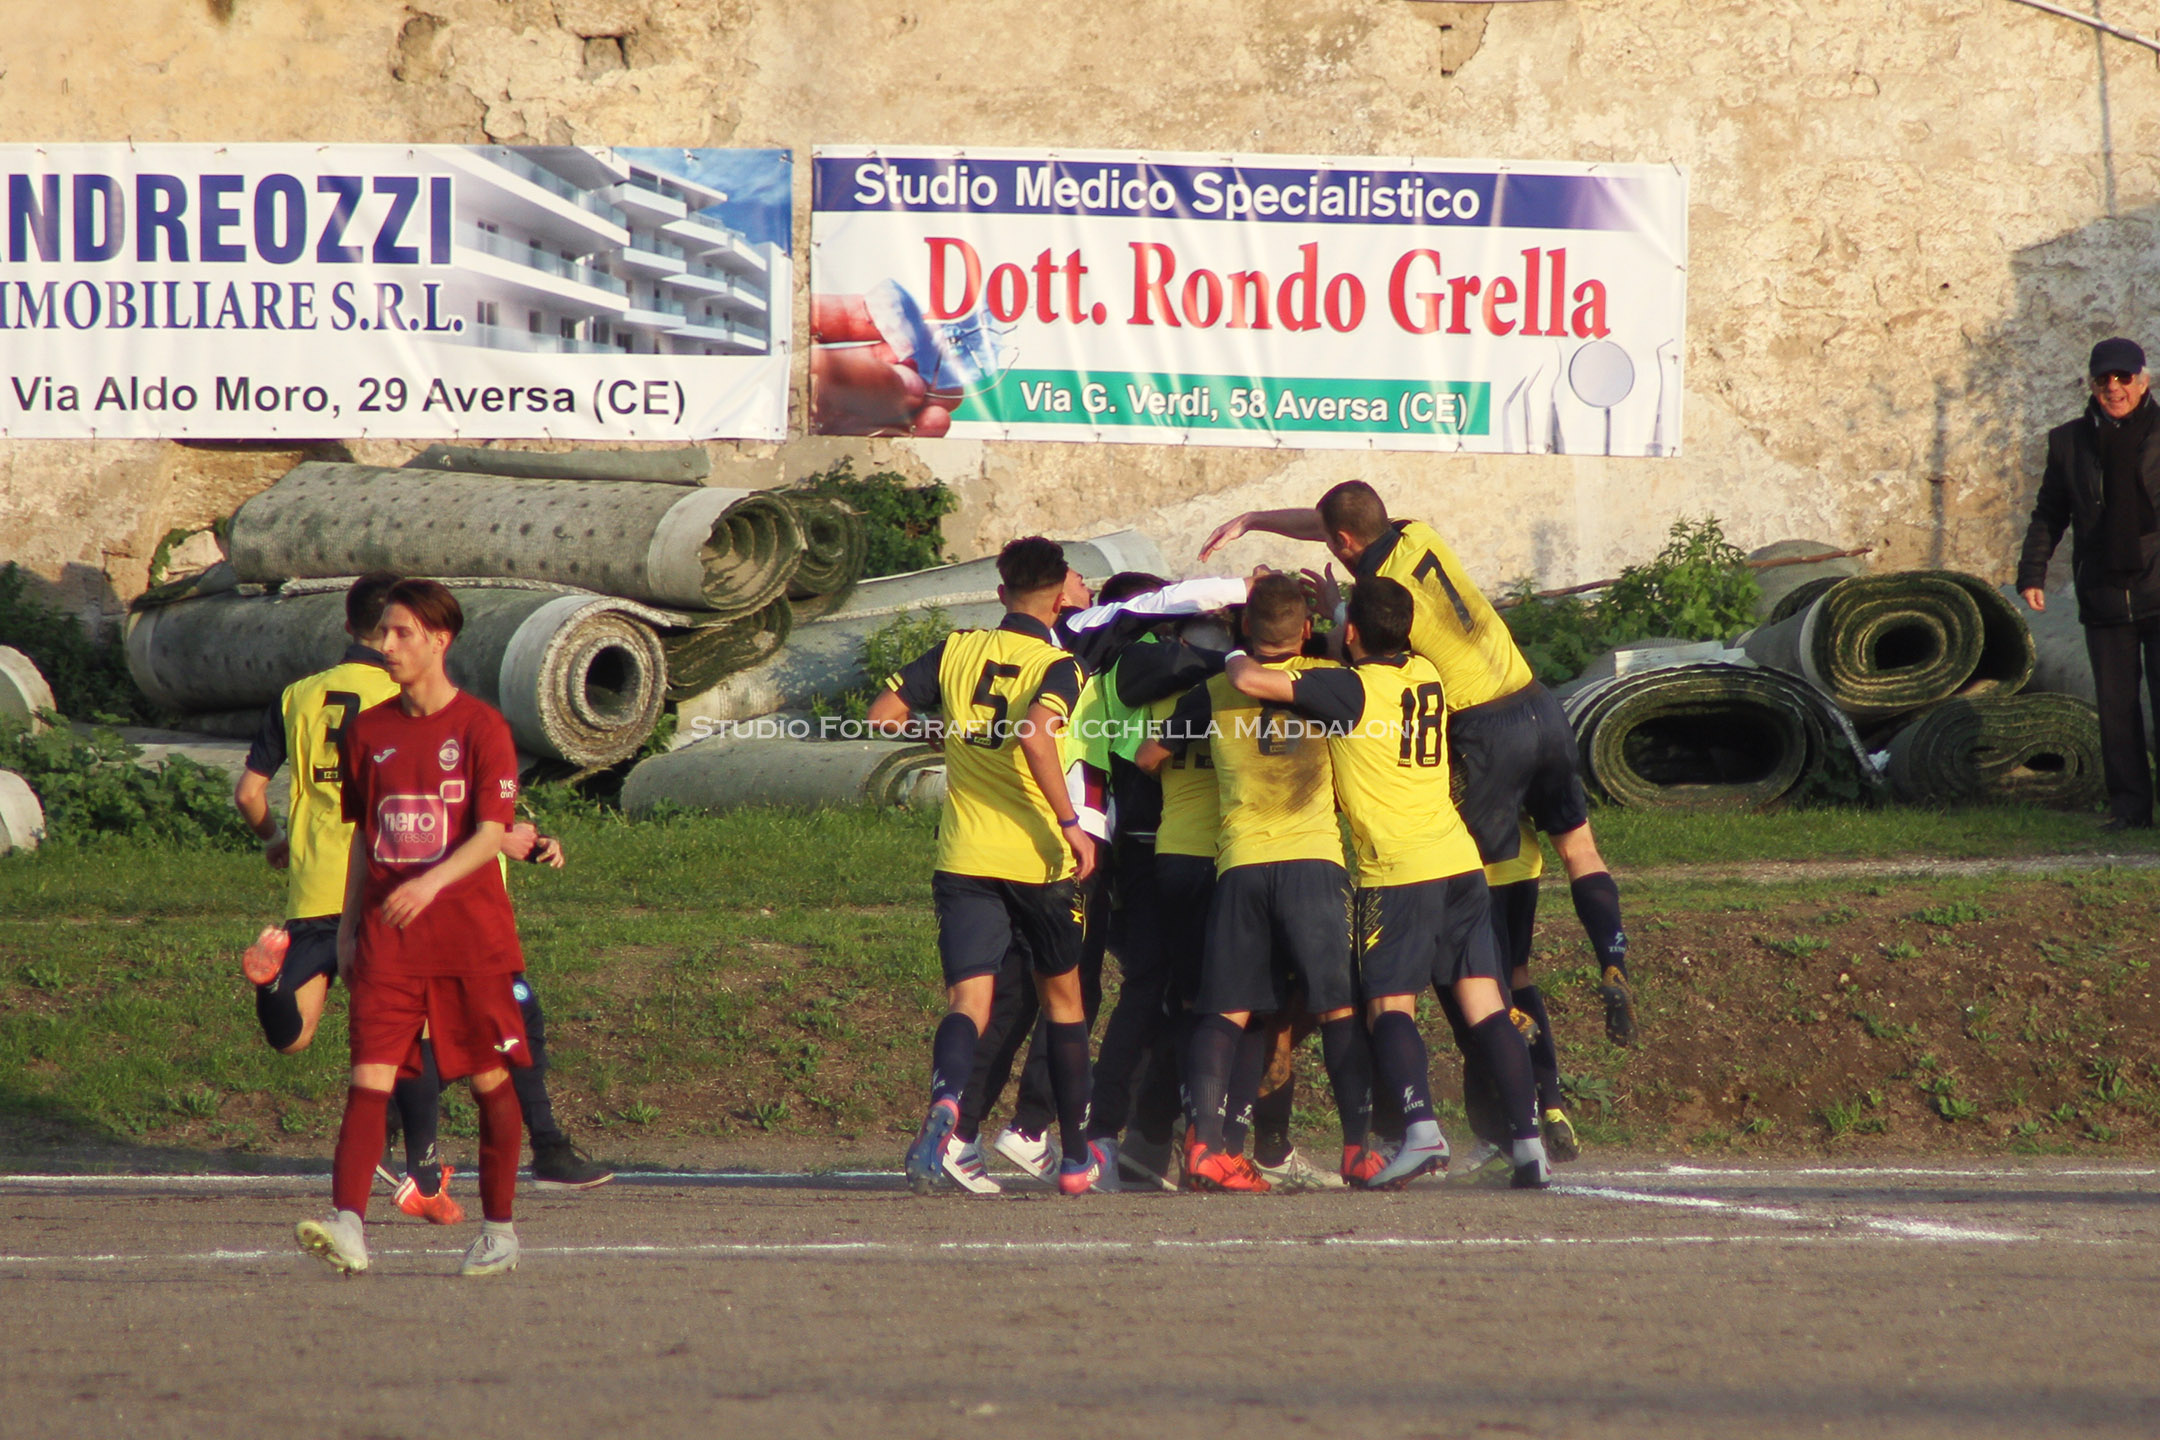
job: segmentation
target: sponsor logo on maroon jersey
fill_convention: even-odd
[[[446,802],[441,795],[398,794],[383,797],[377,804],[377,824],[373,852],[374,860],[391,865],[428,863],[441,859],[448,849],[449,821]]]

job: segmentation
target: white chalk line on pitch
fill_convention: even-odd
[[[877,1256],[1022,1255],[1122,1255],[1281,1252],[1323,1253],[1360,1250],[1427,1251],[1558,1248],[1632,1248],[1879,1243],[1885,1239],[1968,1240],[1970,1235],[1886,1236],[1822,1231],[1795,1234],[1602,1236],[1228,1238],[1216,1240],[905,1242],[719,1242],[676,1244],[523,1245],[523,1253],[534,1256],[640,1258],[778,1258],[843,1259]],[[117,1253],[30,1255],[0,1254],[0,1265],[110,1265],[163,1263],[215,1264],[310,1259],[293,1247],[173,1253]],[[458,1258],[463,1248],[372,1248],[371,1258]]]
[[[1813,1215],[1788,1207],[1756,1205],[1706,1197],[1557,1183],[1552,1188],[1556,1193],[1626,1203],[1712,1211],[1791,1224],[1818,1226],[1858,1225],[1880,1233],[1904,1239],[1942,1242],[2005,1243],[2029,1241],[2041,1238],[2024,1232],[1979,1229],[1936,1222],[1853,1214]]]

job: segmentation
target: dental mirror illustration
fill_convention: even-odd
[[[1612,409],[1629,396],[1635,381],[1635,368],[1626,351],[1615,342],[1600,340],[1583,345],[1572,358],[1567,369],[1570,388],[1585,405],[1602,410],[1605,416],[1605,455],[1612,455]]]

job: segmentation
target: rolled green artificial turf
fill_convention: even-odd
[[[1773,613],[1781,616],[1743,638],[1741,648],[1759,663],[1801,674],[1823,688],[1842,710],[1864,724],[1928,706],[1958,693],[2011,693],[2024,685],[2032,673],[2033,647],[2021,616],[1984,582],[1958,571],[1912,571],[1810,583],[1790,593]]]
[[[1858,793],[1863,788],[1858,757],[1829,701],[1798,678],[1756,667],[1711,663],[1651,671],[1584,688],[1566,701],[1578,738],[1587,778],[1596,792],[1617,806],[1767,808],[1782,802],[1808,779],[1831,781],[1833,788]]]
[[[2058,808],[2090,807],[2104,796],[2098,715],[2086,702],[2067,695],[2034,693],[2025,695],[1957,697],[1915,715],[1890,741],[1887,778],[1895,798],[1906,803],[1951,804],[1979,801],[2012,801]]]
[[[864,521],[852,507],[835,498],[806,491],[790,490],[773,492],[796,511],[804,546],[802,558],[786,593],[795,604],[796,620],[808,620],[829,612],[843,601],[862,577],[867,564],[868,542]]]
[[[662,632],[661,643],[666,658],[668,699],[672,701],[703,692],[727,676],[754,667],[775,655],[786,643],[796,621],[793,603],[783,597],[748,615],[717,624]]]

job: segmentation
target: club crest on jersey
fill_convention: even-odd
[[[444,740],[438,751],[437,757],[441,768],[446,771],[454,770],[458,764],[461,753],[456,737],[449,737]]]

